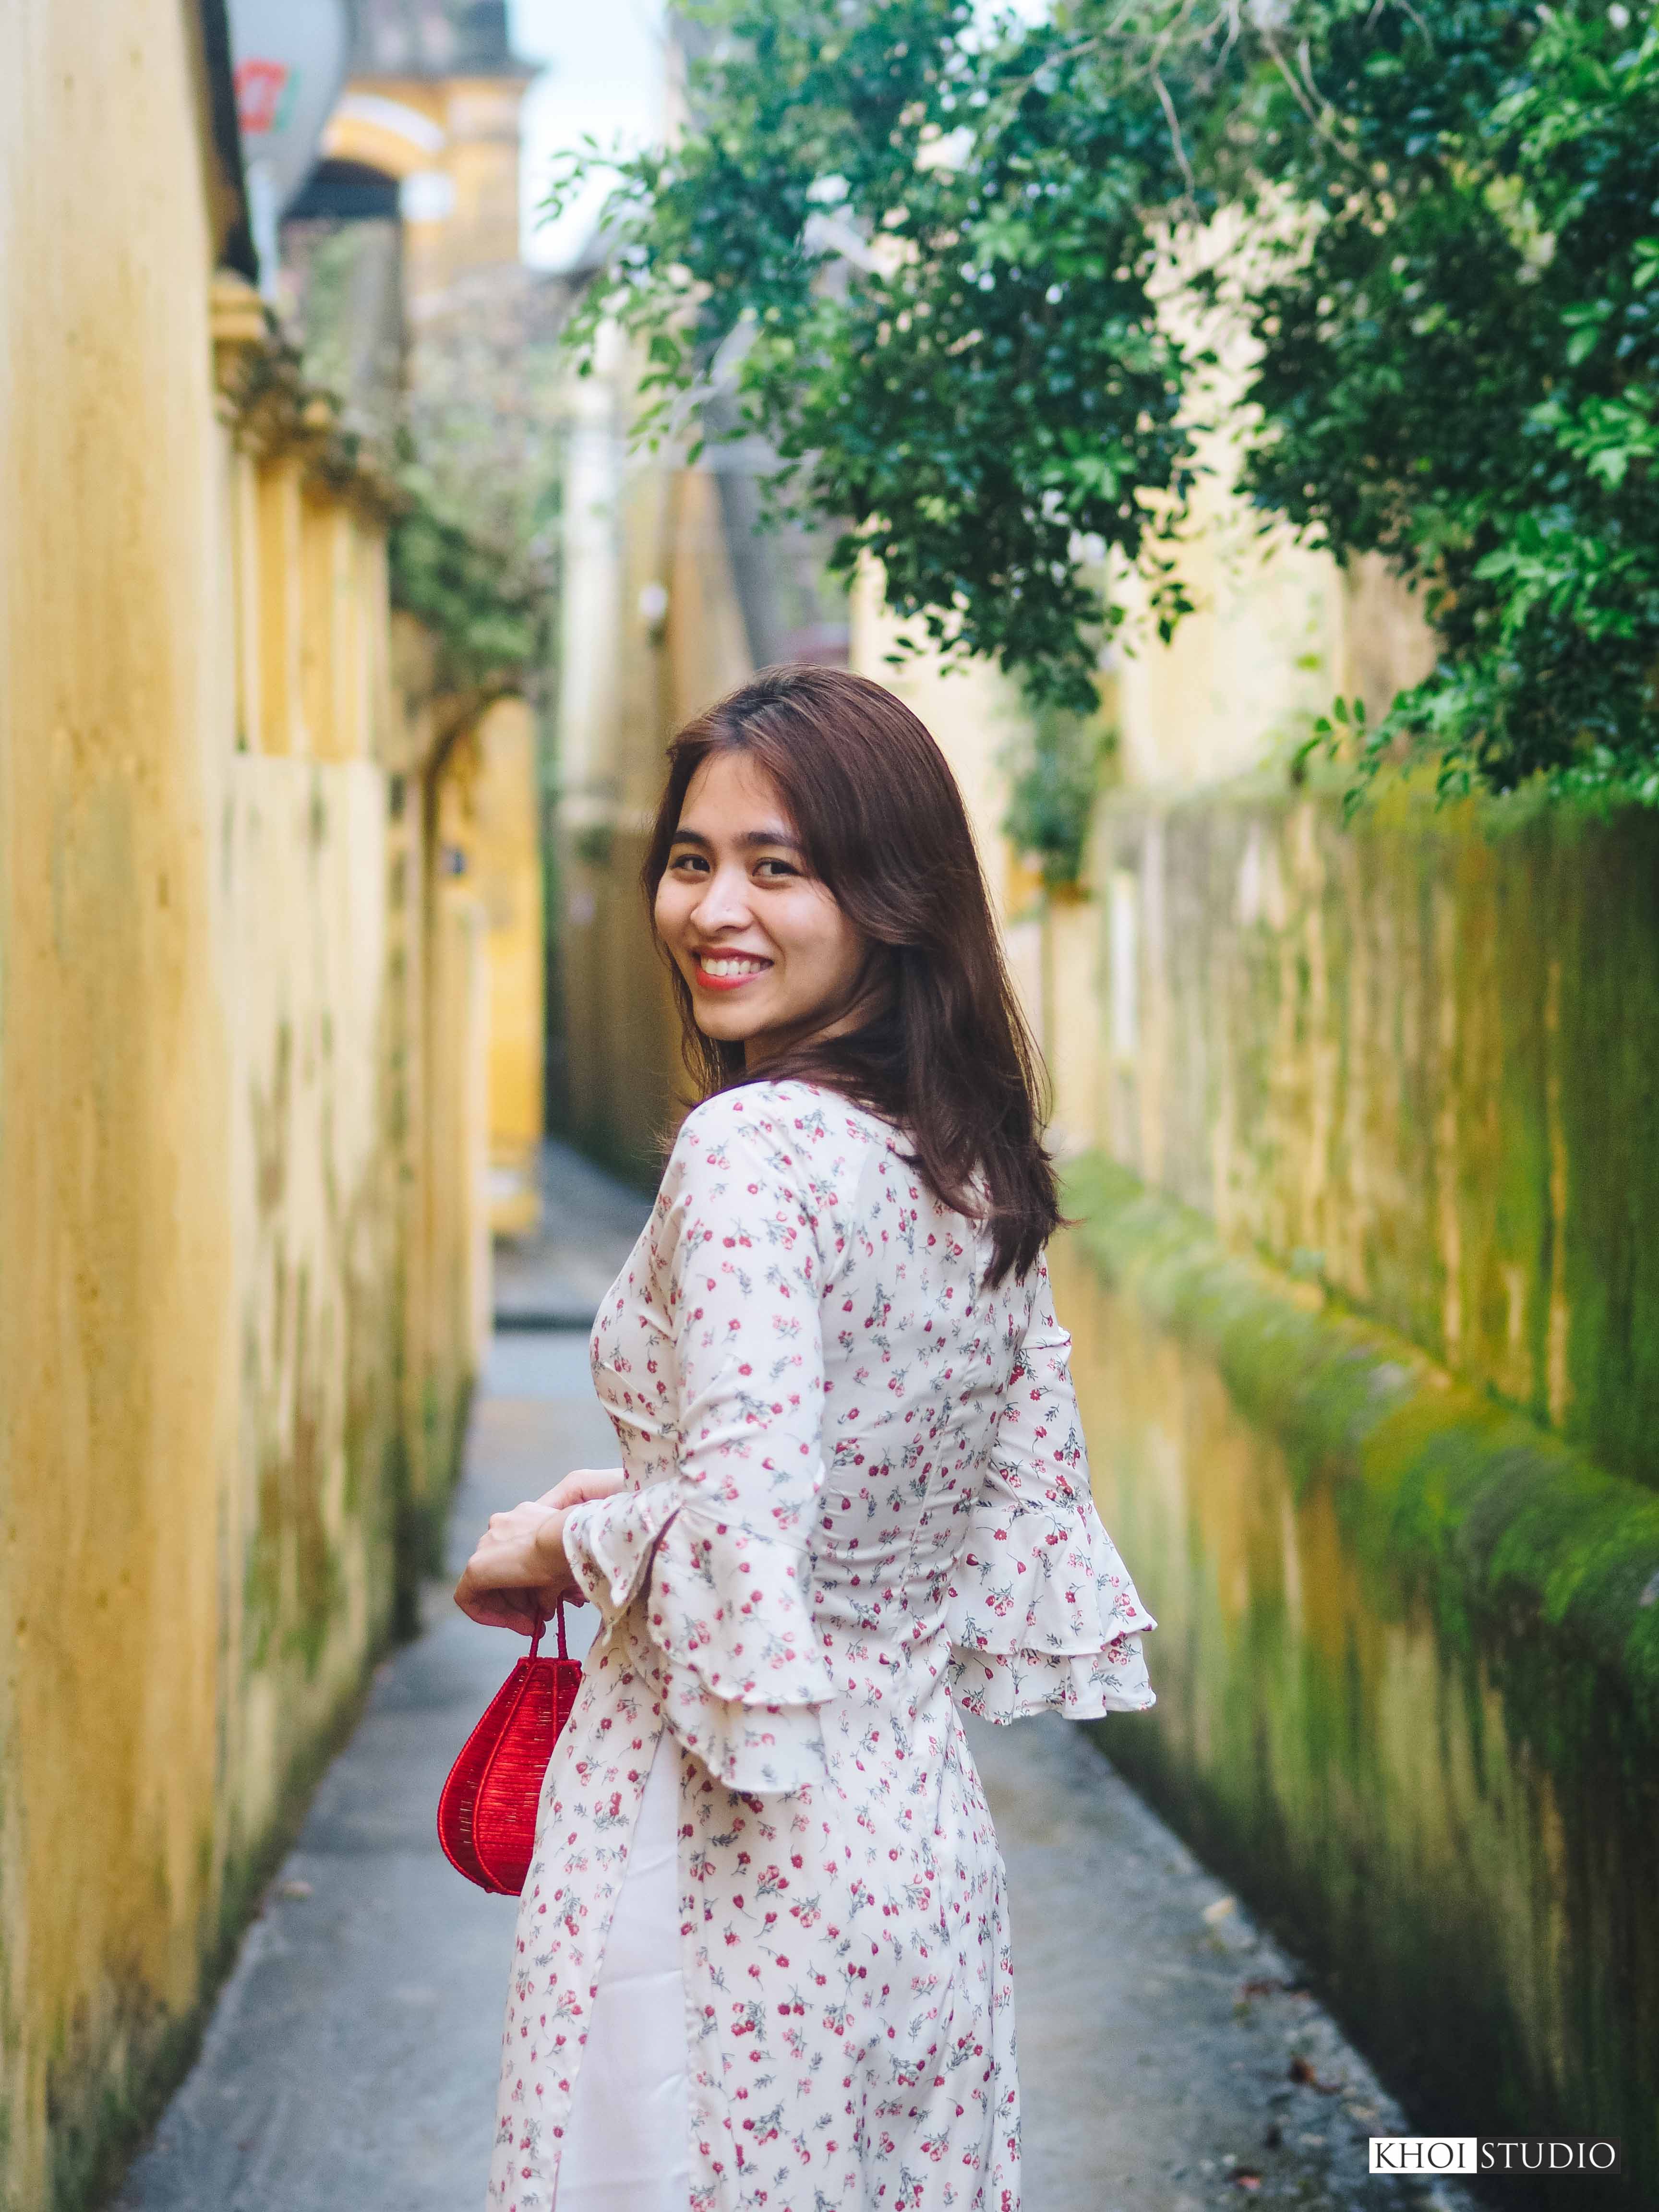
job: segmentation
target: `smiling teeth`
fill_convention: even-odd
[[[762,972],[769,963],[763,961],[738,957],[715,958],[705,956],[702,957],[701,965],[704,973],[713,977],[722,978],[754,975]]]

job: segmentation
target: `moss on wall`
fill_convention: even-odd
[[[508,697],[492,703],[471,737],[477,765],[470,787],[469,875],[485,912],[489,984],[489,1140],[491,1188],[490,1226],[496,1236],[520,1236],[534,1230],[540,1213],[539,1154],[544,1131],[546,994],[541,841],[540,744],[535,717],[524,699]]]
[[[1103,1069],[1099,1139],[1115,1158],[1212,1219],[1227,1243],[1264,1250],[1376,1315],[1448,1366],[1557,1428],[1611,1469],[1650,1484],[1659,1474],[1659,1085],[1653,1080],[1653,1038],[1659,1034],[1659,818],[1638,809],[1598,817],[1519,800],[1445,808],[1407,788],[1343,828],[1337,800],[1242,786],[1170,804],[1120,798],[1101,811],[1096,874],[1115,890],[1103,914],[1103,976],[1132,977],[1133,1002],[1109,1007],[1114,1055]],[[1134,939],[1112,953],[1113,921]]]
[[[277,1786],[276,1815],[217,1869],[217,1910],[199,1929],[201,1973],[195,2000],[176,2009],[163,2007],[144,1981],[116,1977],[112,2004],[106,1999],[94,2036],[88,2015],[78,2016],[61,2034],[46,2067],[46,2116],[51,2142],[49,2186],[52,2212],[84,2212],[108,2203],[126,2167],[197,2056],[216,1997],[266,1887],[297,1838],[314,1789],[360,1719],[369,1682],[365,1674],[347,1687],[325,1726],[303,1741]],[[11,2181],[16,2170],[4,2164],[10,2130],[0,2125],[0,2169]],[[16,2190],[5,2200],[9,2212],[28,2201]]]
[[[1659,1795],[1659,1498],[1596,1467],[1491,1395],[1457,1384],[1396,1334],[1355,1318],[1320,1291],[1223,1249],[1209,1224],[1098,1158],[1073,1170],[1067,1203],[1078,1219],[1054,1255],[1102,1509],[1161,1626],[1149,1649],[1160,1705],[1146,1720],[1111,1725],[1109,1753],[1285,1932],[1425,2124],[1466,2134],[1595,2130],[1623,2138],[1632,2208],[1659,2194],[1659,1900],[1651,1875]]]
[[[434,761],[434,714],[390,684],[380,493],[315,424],[291,378],[251,389],[236,366],[266,346],[264,311],[246,286],[215,279],[194,11],[158,0],[71,10],[21,0],[0,74],[0,2206],[33,2212],[94,2195],[181,2065],[216,1978],[394,1618],[411,1511],[430,1522],[447,1488],[478,1337],[482,1241],[483,1116],[448,1108],[483,1087],[480,963],[452,960],[435,989],[427,932],[426,807],[403,802]]]
[[[605,823],[568,838],[559,872],[567,891],[562,957],[567,1030],[569,1133],[589,1154],[637,1188],[653,1191],[661,1171],[661,1140],[676,1122],[685,1082],[679,1056],[679,1026],[665,969],[650,938],[638,887],[646,842],[642,832],[626,833]]]

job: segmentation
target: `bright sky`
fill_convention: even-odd
[[[528,61],[545,64],[545,73],[531,88],[524,106],[524,257],[537,265],[557,269],[571,264],[591,233],[605,190],[596,189],[556,225],[544,224],[536,214],[555,157],[590,135],[605,147],[620,138],[630,149],[650,141],[660,128],[663,64],[662,0],[508,0],[513,47]],[[1030,21],[1046,14],[1049,0],[981,0],[986,15],[1007,10]]]
[[[555,156],[590,135],[606,146],[620,137],[631,148],[651,140],[659,126],[662,73],[661,0],[509,0],[514,49],[528,61],[546,65],[545,73],[531,88],[524,106],[524,256],[534,264],[554,268],[569,265],[590,234],[603,191],[595,192],[555,225],[545,225],[536,216]]]

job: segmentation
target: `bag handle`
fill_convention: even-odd
[[[559,1600],[556,1608],[556,1622],[559,1659],[568,1661],[564,1601]],[[546,1615],[538,1610],[536,1615],[529,1656],[533,1661],[538,1656],[539,1646],[546,1625]]]

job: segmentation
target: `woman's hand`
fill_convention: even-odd
[[[523,1503],[507,1513],[493,1516],[457,1586],[454,1601],[469,1617],[482,1625],[504,1627],[527,1636],[533,1633],[538,1614],[546,1619],[560,1601],[586,1601],[568,1568],[563,1550],[562,1532],[566,1511],[578,1504],[614,1494],[626,1486],[623,1469],[574,1470],[539,1499]]]
[[[527,1636],[533,1633],[538,1616],[550,1616],[561,1599],[580,1595],[568,1565],[562,1540],[565,1511],[540,1500],[523,1503],[507,1512],[493,1515],[455,1589],[455,1602],[468,1617],[482,1625],[507,1628]]]
[[[625,1474],[621,1468],[593,1470],[581,1469],[574,1470],[538,1502],[545,1507],[565,1510],[580,1503],[616,1494],[625,1486]]]

